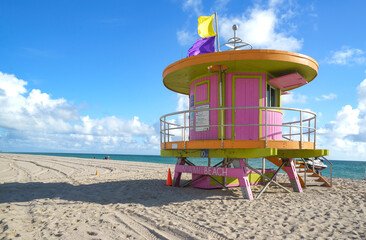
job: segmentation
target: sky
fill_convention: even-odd
[[[197,32],[197,17],[209,16],[217,11],[219,28],[220,44],[232,36],[232,24],[239,24],[238,36],[257,49],[274,49],[298,52],[314,58],[320,65],[317,78],[283,98],[282,106],[311,110],[317,114],[317,147],[330,149],[330,160],[366,160],[366,33],[364,29],[366,2],[362,0],[346,1],[311,0],[307,1],[285,0],[189,0],[133,1],[54,1],[0,0],[0,150],[10,152],[58,152],[140,154],[159,154],[159,118],[165,114],[188,108],[187,98],[165,88],[162,81],[162,72],[168,65],[185,57],[188,50],[199,36]]]

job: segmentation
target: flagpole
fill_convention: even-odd
[[[219,40],[219,35],[217,19],[217,14],[215,11],[215,18],[216,32],[216,37],[217,51],[218,52],[220,51]]]

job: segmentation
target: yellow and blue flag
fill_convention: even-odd
[[[198,34],[203,38],[214,36],[216,35],[215,30],[214,32],[213,21],[214,15],[210,16],[202,16],[198,18]]]

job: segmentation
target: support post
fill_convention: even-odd
[[[262,174],[265,175],[265,158],[262,158]],[[266,178],[262,177],[262,184],[265,184],[265,179]]]
[[[177,187],[179,187],[181,177],[182,173],[183,172],[179,172],[175,169],[174,175],[173,182],[172,186]],[[178,157],[177,159],[176,166],[177,169],[177,165],[185,165],[185,162],[186,158],[182,157]]]
[[[284,168],[285,166],[285,170],[288,176],[294,191],[295,192],[302,192],[302,188],[297,174],[294,162],[294,159],[290,158],[291,159],[281,159],[286,162],[285,163]]]
[[[224,175],[223,180],[223,184],[226,188],[227,183],[227,179]],[[225,168],[227,168],[227,158],[225,158],[223,159],[224,167]]]
[[[239,168],[243,171],[241,172],[242,176],[238,178],[241,189],[244,199],[254,200],[253,199],[253,197],[249,181],[246,168],[244,163],[243,160],[244,159],[234,159],[233,163],[234,167],[235,168]]]

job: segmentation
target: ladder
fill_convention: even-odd
[[[313,186],[322,186],[331,187],[332,183],[332,171],[331,172],[330,183],[327,182],[321,175],[317,173],[312,169],[307,167],[303,158],[301,161],[297,161],[295,165],[298,173],[298,177],[302,187]],[[277,166],[281,166],[282,160],[279,158],[265,158]],[[332,170],[332,164],[325,158],[321,157],[322,158],[331,164],[330,166],[330,170]],[[284,167],[281,169],[285,171]]]

